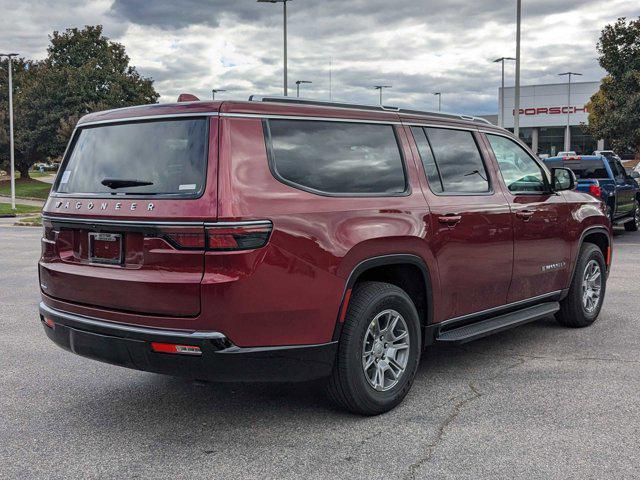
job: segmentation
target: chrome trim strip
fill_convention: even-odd
[[[447,129],[460,130],[472,132],[478,132],[478,127],[474,125],[462,126],[457,126],[439,123],[422,123],[406,122],[402,122],[402,126],[413,127],[438,128],[443,129]]]
[[[149,226],[161,226],[165,227],[170,226],[191,226],[214,227],[254,226],[265,225],[272,225],[272,221],[266,220],[240,221],[236,222],[229,221],[217,222],[193,221],[165,221],[143,220],[125,220],[103,219],[97,219],[81,217],[77,218],[73,217],[60,217],[51,215],[43,214],[43,219],[55,222],[73,223],[95,225],[106,225],[115,226],[119,225],[132,226],[138,225]]]
[[[176,113],[131,117],[126,117],[114,119],[100,120],[78,123],[77,128],[89,126],[112,123],[129,123],[138,121],[153,120],[165,118],[206,117],[210,117],[219,116],[218,112],[187,112],[183,113]]]
[[[445,320],[436,324],[441,328],[455,323],[473,318],[507,309],[532,302],[549,298],[556,296],[561,295],[562,289],[557,291],[551,292],[515,302],[484,310]]]
[[[331,117],[301,116],[266,114],[232,113],[220,113],[219,117],[242,118],[273,119],[294,120],[323,121],[327,121],[343,123],[358,123],[373,124],[396,125],[402,125],[402,123],[398,121],[371,120],[355,119],[340,117],[341,118]]]
[[[212,332],[200,331],[189,332],[166,330],[144,327],[136,327],[129,325],[106,321],[91,317],[82,316],[54,309],[41,302],[39,306],[41,313],[68,320],[83,325],[97,327],[124,333],[133,333],[166,337],[175,337],[187,339],[201,339],[226,340],[226,336],[219,332],[211,331]]]
[[[85,224],[96,225],[129,225],[174,226],[205,226],[203,221],[196,222],[186,221],[164,221],[142,220],[122,220],[90,218],[59,217],[45,214],[41,218],[54,222],[59,222]]]

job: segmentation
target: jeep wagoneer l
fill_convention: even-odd
[[[89,114],[79,121],[44,211],[42,249],[39,270],[41,292],[40,317],[47,335],[59,346],[83,356],[134,369],[212,381],[298,381],[325,378],[330,397],[342,407],[361,414],[379,414],[399,404],[410,389],[423,349],[434,343],[462,343],[554,314],[562,326],[585,327],[599,317],[611,259],[611,227],[602,201],[574,190],[575,176],[565,168],[548,169],[515,136],[478,118],[407,110],[271,98],[253,98],[247,102],[188,102],[135,107]]]

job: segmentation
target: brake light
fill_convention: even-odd
[[[232,223],[208,226],[206,230],[207,234],[207,246],[208,250],[221,251],[244,250],[261,248],[267,244],[272,230],[272,223],[268,221],[263,222],[239,223],[236,224]]]
[[[600,198],[601,196],[602,191],[600,185],[598,184],[593,184],[589,186],[589,193],[592,195],[597,198]]]
[[[196,346],[165,343],[151,342],[151,347],[154,352],[161,353],[176,354],[191,355],[195,355],[197,356],[202,354],[200,347]]]

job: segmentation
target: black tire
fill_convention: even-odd
[[[409,296],[401,289],[394,285],[380,282],[363,282],[354,287],[340,338],[337,356],[332,375],[327,382],[327,392],[330,399],[339,407],[354,413],[364,415],[377,415],[391,410],[402,401],[412,386],[419,362],[422,345],[420,322],[415,306]],[[400,375],[396,385],[385,391],[377,391],[367,380],[363,367],[363,347],[366,333],[374,318],[386,310],[393,310],[399,313],[404,319],[409,337],[408,358],[404,372]]]
[[[604,300],[606,289],[606,266],[604,257],[601,251],[596,245],[589,243],[584,243],[581,247],[573,277],[567,297],[560,302],[561,309],[556,315],[557,321],[563,326],[575,328],[582,328],[591,325],[597,318],[599,314]],[[592,261],[596,262],[600,268],[601,276],[601,286],[599,298],[594,309],[590,311],[586,308],[583,302],[583,281],[586,269]]]
[[[640,203],[636,198],[635,202],[635,206],[633,214],[633,220],[628,222],[624,224],[625,230],[631,232],[637,232],[640,228]]]

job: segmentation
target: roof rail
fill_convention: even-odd
[[[404,109],[393,106],[359,104],[353,103],[326,101],[315,100],[278,96],[267,96],[251,95],[248,101],[259,102],[293,103],[297,104],[323,106],[338,108],[355,108],[364,110],[381,111],[387,111],[412,115],[420,115],[463,120],[477,122],[492,125],[491,122],[483,118],[473,116],[458,114],[428,111]]]

